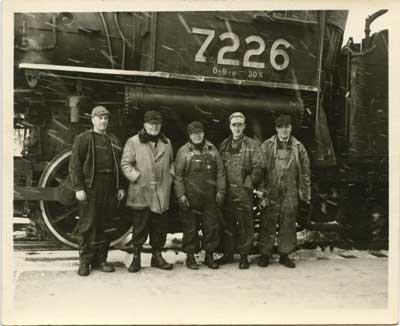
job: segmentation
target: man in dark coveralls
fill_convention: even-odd
[[[295,263],[289,258],[289,254],[296,248],[296,219],[299,199],[309,204],[311,196],[310,165],[307,153],[303,145],[296,138],[291,135],[292,127],[292,121],[290,115],[281,115],[275,120],[276,130],[276,134],[267,140],[262,144],[261,148],[265,157],[266,168],[265,179],[265,194],[267,206],[260,218],[260,232],[258,241],[261,254],[258,265],[262,267],[268,266],[275,241],[277,223],[279,226],[278,239],[278,251],[280,255],[280,263],[285,266],[291,268],[295,268]]]
[[[204,127],[201,122],[193,121],[187,127],[189,141],[179,149],[175,162],[175,192],[179,202],[180,213],[183,229],[183,239],[182,246],[183,250],[187,255],[186,266],[190,269],[199,269],[194,254],[199,249],[198,229],[201,221],[203,234],[202,247],[206,252],[205,263],[209,268],[217,269],[219,266],[214,259],[213,255],[215,250],[219,243],[219,213],[217,205],[222,206],[225,193],[225,178],[224,167],[220,155],[214,145],[205,139]]]
[[[254,239],[253,204],[253,190],[257,188],[262,178],[262,174],[264,164],[261,150],[256,140],[244,135],[246,117],[240,112],[235,112],[229,117],[230,127],[232,135],[223,141],[220,147],[220,153],[224,163],[227,182],[227,196],[224,208],[225,229],[223,235],[224,254],[218,261],[219,264],[223,264],[233,262],[233,254],[237,249],[241,256],[239,266],[240,269],[249,269],[248,254]]]
[[[92,120],[93,128],[78,135],[74,142],[69,167],[69,171],[76,198],[79,206],[79,232],[81,239],[79,247],[80,255],[80,263],[77,275],[84,276],[90,275],[90,267],[105,272],[113,272],[114,268],[106,262],[110,242],[105,233],[106,222],[113,217],[115,205],[115,196],[119,201],[125,197],[124,182],[120,169],[121,147],[116,137],[106,132],[109,120],[109,111],[103,106],[96,106],[92,111]]]

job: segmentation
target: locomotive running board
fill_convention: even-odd
[[[18,65],[20,69],[28,69],[52,72],[55,76],[55,72],[66,73],[70,72],[75,73],[95,74],[100,75],[134,77],[151,78],[168,79],[172,79],[184,81],[191,81],[204,83],[227,84],[241,86],[252,86],[272,88],[281,88],[317,92],[319,91],[318,87],[285,83],[279,83],[260,81],[253,81],[214,77],[201,76],[169,73],[160,71],[151,72],[151,71],[124,70],[112,69],[94,68],[78,66],[53,65],[43,64],[22,63]],[[113,80],[122,84],[126,83],[123,79]]]
[[[37,201],[41,200],[50,201],[60,201],[58,187],[45,187],[47,188],[39,187],[29,187],[15,186],[14,189],[14,200],[20,201],[21,200]]]

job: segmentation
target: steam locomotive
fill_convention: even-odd
[[[163,130],[172,141],[175,152],[186,140],[186,124],[194,120],[202,121],[206,127],[207,138],[217,146],[229,133],[227,118],[233,111],[242,111],[247,117],[247,134],[261,142],[274,133],[274,118],[281,113],[291,114],[295,120],[294,134],[305,144],[312,162],[313,198],[307,228],[344,232],[348,240],[361,242],[382,241],[387,244],[388,218],[388,30],[370,35],[369,25],[386,10],[382,10],[366,18],[366,38],[359,44],[350,41],[341,49],[348,11],[225,11],[201,12],[90,12],[16,13],[14,19],[14,129],[22,138],[22,153],[14,158],[14,211],[30,217],[52,236],[68,246],[77,247],[77,228],[79,217],[72,196],[63,185],[68,173],[68,164],[74,136],[91,127],[90,112],[94,104],[103,104],[111,112],[110,129],[123,142],[141,128],[144,110],[158,109],[165,119]],[[127,237],[130,223],[122,204],[107,230],[114,246]],[[179,224],[172,208],[170,232],[179,231]]]

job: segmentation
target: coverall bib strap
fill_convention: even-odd
[[[191,157],[189,162],[189,166],[187,174],[185,177],[185,184],[186,194],[191,202],[196,200],[198,196],[204,196],[211,197],[215,200],[216,188],[216,161],[214,156],[208,150],[204,150],[204,151],[200,153],[196,153],[193,151],[190,152]]]
[[[261,217],[261,221],[259,239],[260,252],[267,255],[271,255],[273,250],[276,234],[276,226],[279,225],[278,242],[278,252],[281,254],[288,254],[294,250],[296,246],[296,219],[298,203],[298,172],[295,149],[289,145],[275,150],[274,157],[274,175],[272,187],[276,190],[277,197],[273,199]]]
[[[253,213],[252,209],[253,205],[252,188],[251,183],[247,184],[243,181],[244,173],[244,153],[243,146],[243,142],[239,151],[234,150],[229,146],[221,153],[225,168],[227,179],[227,198],[224,209],[224,219],[226,225],[224,235],[224,251],[227,253],[233,253],[237,251],[241,254],[248,254],[252,244],[254,236]]]
[[[276,182],[277,182],[276,186],[278,190],[278,196],[281,198],[286,195],[297,195],[297,185],[298,175],[297,170],[296,159],[294,150],[285,148],[287,149],[277,149],[275,159]]]
[[[219,243],[219,232],[218,213],[216,203],[217,181],[217,165],[216,158],[206,145],[202,151],[195,150],[191,147],[188,154],[187,162],[188,166],[184,177],[185,193],[191,206],[186,210],[181,210],[180,214],[183,228],[183,233],[182,247],[185,253],[193,253],[199,251],[200,247],[200,243],[198,233],[200,223],[203,231],[202,248],[207,251],[214,252]]]

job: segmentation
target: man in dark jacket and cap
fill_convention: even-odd
[[[220,266],[215,261],[213,255],[215,250],[219,243],[219,221],[218,217],[220,213],[217,206],[221,206],[223,202],[225,193],[225,178],[224,167],[220,155],[214,145],[205,139],[204,127],[201,122],[195,121],[187,125],[187,130],[189,141],[179,149],[175,162],[175,171],[176,175],[175,184],[175,192],[179,201],[180,213],[183,229],[183,241],[182,246],[183,250],[187,255],[186,266],[190,269],[197,269],[199,268],[194,255],[199,248],[199,243],[198,234],[200,221],[201,222],[203,235],[202,242],[202,247],[206,250],[205,263],[209,268],[216,269]]]
[[[90,264],[93,269],[98,269],[104,272],[113,272],[114,268],[106,262],[110,242],[105,233],[106,224],[113,216],[115,212],[115,196],[121,201],[125,195],[124,185],[125,181],[120,170],[121,147],[117,138],[107,132],[110,112],[103,106],[96,106],[91,112],[93,129],[83,132],[75,138],[69,165],[69,171],[79,208],[79,232],[81,239],[79,247],[80,253],[80,265],[78,271],[79,276],[86,276],[90,274]]]
[[[224,140],[221,144],[220,149],[220,153],[224,163],[227,182],[227,199],[224,206],[224,213],[225,229],[223,235],[224,254],[217,262],[223,264],[233,262],[233,255],[236,250],[241,254],[239,266],[240,269],[249,269],[248,255],[252,245],[254,238],[253,205],[253,190],[257,188],[262,178],[262,172],[264,164],[263,157],[260,147],[256,141],[243,133],[246,127],[246,117],[240,112],[236,112],[230,115],[229,119],[232,135]]]
[[[141,249],[149,235],[152,251],[151,266],[170,271],[174,266],[165,261],[161,253],[166,240],[168,216],[167,212],[169,208],[171,187],[174,174],[173,152],[170,140],[161,132],[162,116],[158,111],[147,111],[144,115],[144,127],[139,133],[128,139],[124,147],[121,162],[121,167],[124,174],[129,181],[129,185],[126,205],[131,209],[133,229],[132,233],[133,251],[133,260],[127,271],[134,273],[141,269]]]
[[[301,200],[309,204],[311,196],[310,167],[309,159],[306,151],[304,147],[296,138],[291,135],[292,129],[292,121],[290,115],[281,115],[275,120],[276,134],[267,140],[262,144],[261,148],[265,157],[266,167],[265,180],[265,190],[264,194],[267,206],[260,218],[260,231],[258,241],[261,254],[258,264],[262,267],[268,266],[275,241],[276,235],[276,226],[279,225],[278,239],[278,251],[280,255],[280,263],[285,266],[291,268],[295,268],[295,263],[289,258],[289,254],[296,248],[296,219],[298,207],[298,201]]]

